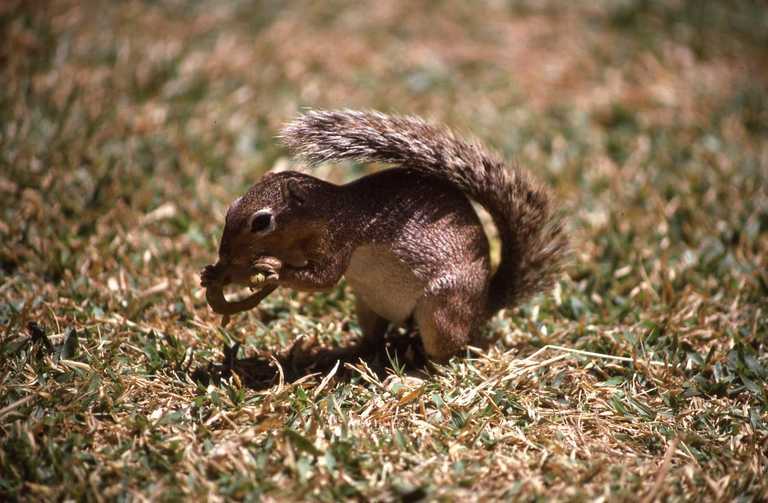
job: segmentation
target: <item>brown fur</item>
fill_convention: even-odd
[[[286,144],[312,163],[342,159],[395,163],[400,166],[339,186],[294,171],[267,175],[229,208],[219,254],[219,263],[204,272],[203,284],[244,283],[257,270],[260,257],[276,257],[283,267],[267,281],[301,290],[321,290],[333,287],[345,273],[357,297],[358,314],[367,345],[376,344],[389,322],[400,323],[411,316],[416,321],[428,356],[441,362],[465,348],[488,318],[504,306],[512,305],[551,285],[568,246],[559,221],[553,217],[547,192],[520,171],[506,168],[501,160],[477,144],[459,140],[448,130],[432,126],[415,117],[395,117],[373,112],[327,112],[311,111],[285,127],[281,135]],[[502,258],[496,273],[491,273],[487,238],[467,196],[484,206],[492,216],[502,241]],[[261,234],[248,227],[256,212],[273,214],[275,229]]]

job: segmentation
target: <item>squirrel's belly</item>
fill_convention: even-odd
[[[366,245],[358,248],[354,251],[348,268],[345,274],[348,282],[358,296],[375,312],[391,322],[400,323],[406,320],[412,313],[419,298],[423,295],[425,284],[416,277],[410,268],[385,247],[373,245]]]

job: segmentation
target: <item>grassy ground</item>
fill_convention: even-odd
[[[157,2],[0,2],[0,499],[177,499],[184,497],[293,500],[487,498],[764,500],[768,498],[768,301],[768,7],[760,1],[472,2],[209,2],[172,0]],[[397,364],[384,376],[366,363],[347,365],[330,378],[313,374],[252,390],[236,376],[208,386],[190,380],[192,370],[233,360],[226,348],[240,341],[239,358],[282,352],[301,336],[334,347],[359,333],[344,285],[325,296],[281,291],[223,329],[198,288],[198,269],[213,260],[226,206],[266,170],[290,163],[273,136],[302,106],[368,108],[421,114],[478,137],[553,186],[564,202],[575,253],[556,290],[493,319],[487,331],[500,340],[486,355],[473,354],[432,372],[406,373]],[[339,181],[359,175],[354,167],[320,169],[321,176]]]

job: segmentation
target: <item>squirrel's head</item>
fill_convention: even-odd
[[[290,265],[300,266],[307,261],[300,249],[301,241],[305,238],[307,223],[314,220],[313,209],[309,207],[308,201],[315,201],[316,193],[325,183],[312,176],[291,171],[276,173],[268,173],[242,196],[233,202],[227,212],[225,226],[219,249],[219,266],[227,269],[233,282],[238,282],[250,276],[250,268],[256,259],[263,256],[276,256]]]

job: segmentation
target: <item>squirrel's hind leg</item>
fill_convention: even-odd
[[[423,345],[428,357],[433,361],[440,363],[445,362],[453,356],[465,349],[470,340],[477,324],[477,314],[480,309],[480,303],[474,301],[474,295],[462,290],[444,291],[435,294],[429,294],[420,300],[414,312],[415,320],[418,326]]]

